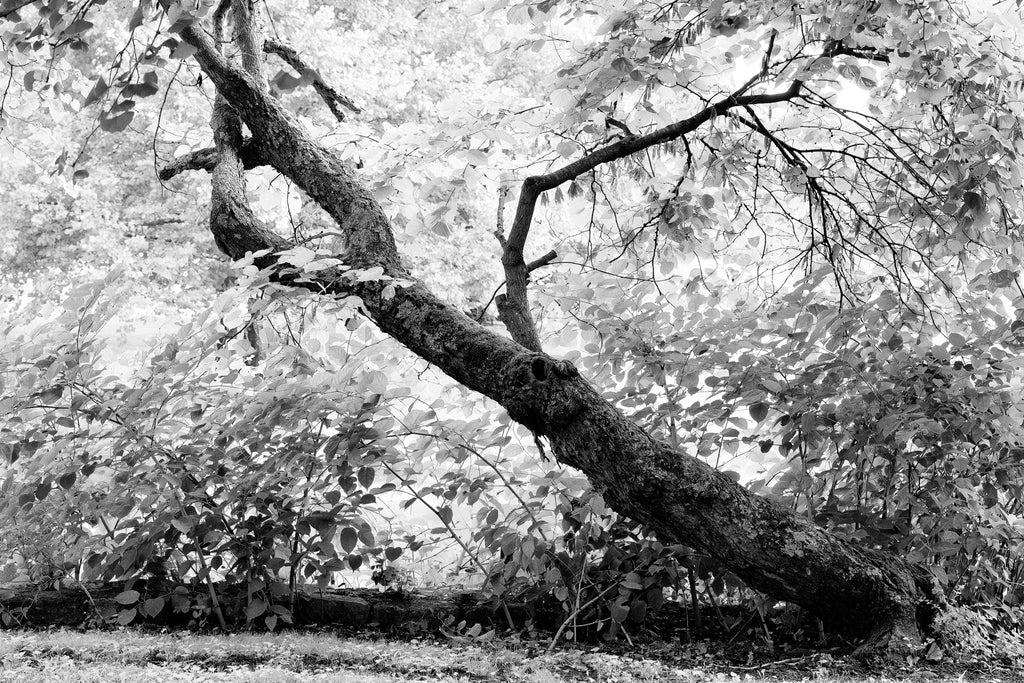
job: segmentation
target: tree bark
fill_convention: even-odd
[[[340,159],[314,141],[257,78],[227,61],[200,27],[193,25],[182,30],[183,39],[197,49],[195,56],[203,70],[252,133],[252,152],[290,179],[331,215],[348,237],[347,265],[360,268],[380,266],[387,277],[407,282],[390,294],[391,279],[351,284],[339,273],[327,273],[306,286],[330,295],[358,294],[378,327],[459,382],[501,404],[515,420],[548,439],[559,462],[582,470],[615,511],[647,525],[666,543],[682,543],[715,557],[752,587],[800,605],[850,636],[888,641],[891,634],[915,636],[944,608],[942,594],[928,572],[895,556],[851,545],[770,500],[754,495],[710,466],[655,439],[603,398],[572,366],[486,329],[440,300],[402,266],[390,227],[381,208]],[[237,259],[240,249],[276,248],[280,245],[254,231],[225,251]],[[229,147],[241,149],[240,137]]]

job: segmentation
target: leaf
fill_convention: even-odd
[[[176,518],[171,521],[171,525],[176,529],[182,533],[189,533],[192,528],[192,524],[191,520]]]
[[[269,631],[274,631],[277,625],[278,619],[278,615],[273,614],[266,616],[264,621],[266,626]]]
[[[315,251],[307,247],[299,246],[280,252],[279,257],[280,261],[291,265],[297,268],[301,268],[315,259],[317,255]]]
[[[393,546],[385,549],[385,555],[388,561],[394,561],[398,559],[402,554],[402,548]]]
[[[146,617],[155,618],[161,613],[165,606],[166,602],[165,597],[156,597],[147,600],[143,603],[141,611]]]
[[[118,594],[114,599],[118,604],[125,605],[130,605],[136,603],[139,599],[141,595],[137,590],[127,590]]]
[[[83,108],[95,103],[103,97],[110,88],[104,78],[101,76],[93,86],[83,103]]]
[[[141,25],[145,17],[145,2],[140,2],[132,16],[129,23],[129,31],[133,31]]]
[[[14,580],[17,576],[19,572],[17,564],[13,561],[9,561],[0,571],[0,583],[8,583]]]
[[[375,477],[375,473],[373,469],[369,467],[363,467],[358,470],[357,476],[359,483],[364,489],[368,489],[371,487]]]
[[[347,553],[351,553],[356,547],[358,540],[358,532],[352,527],[345,527],[340,534],[340,542],[343,550]]]
[[[643,586],[641,582],[641,577],[636,572],[631,572],[626,575],[624,579],[620,584],[621,587],[633,590],[642,590]]]
[[[446,526],[450,526],[453,518],[453,512],[450,507],[446,507],[439,508],[437,515]]]
[[[100,128],[107,132],[120,132],[126,129],[133,119],[135,114],[133,110],[130,110],[110,118],[100,117]]]
[[[60,487],[66,490],[71,489],[77,479],[77,472],[70,472],[63,475],[58,479],[58,483]]]
[[[358,282],[377,281],[384,277],[384,269],[378,265],[367,269],[357,270],[352,271],[356,276]]]
[[[125,626],[129,624],[134,620],[138,613],[136,608],[126,610],[122,610],[119,612],[116,620],[118,624]]]
[[[754,420],[759,423],[765,420],[769,411],[769,406],[765,403],[759,402],[752,404],[749,408],[749,413]]]
[[[93,27],[93,23],[84,19],[79,19],[75,21],[64,30],[65,37],[72,37],[82,33]]]
[[[195,54],[196,48],[189,44],[188,43],[175,41],[171,54],[171,59],[183,60]]]
[[[36,499],[41,501],[48,495],[52,487],[52,482],[46,481],[38,484],[38,485],[34,493]]]
[[[188,595],[174,591],[171,596],[171,603],[174,612],[181,613],[187,612],[190,608],[191,602]]]
[[[301,76],[297,76],[287,70],[281,69],[271,80],[271,84],[279,90],[283,92],[295,89],[304,84],[304,80]]]
[[[137,83],[125,89],[123,94],[126,96],[141,97],[149,97],[159,92],[158,82],[158,78],[155,71],[150,71],[145,74],[141,83]]]
[[[626,621],[630,612],[629,608],[624,605],[615,603],[609,606],[609,610],[613,621],[620,624]]]
[[[267,605],[266,601],[257,598],[250,601],[246,609],[246,615],[247,621],[252,621],[264,614],[267,610],[268,605]]]
[[[556,90],[550,94],[549,99],[556,108],[562,110],[568,110],[572,108],[576,105],[577,99],[575,95],[566,88]]]
[[[556,152],[563,158],[570,158],[576,154],[578,148],[577,145],[570,141],[566,140],[560,143],[556,148]]]
[[[362,563],[363,559],[361,555],[349,555],[347,558],[347,562],[349,566],[353,571],[358,570]]]

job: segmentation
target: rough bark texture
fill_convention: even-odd
[[[251,131],[256,154],[294,182],[330,214],[348,237],[347,264],[357,267],[381,266],[388,276],[412,281],[388,299],[381,281],[348,286],[334,273],[312,285],[326,293],[357,293],[378,327],[461,383],[494,399],[517,421],[549,439],[558,461],[582,470],[616,511],[650,526],[665,541],[683,543],[716,557],[752,586],[774,596],[799,604],[851,635],[860,636],[891,632],[917,634],[917,617],[931,615],[940,608],[941,595],[926,572],[911,567],[897,557],[852,546],[775,503],[751,494],[723,473],[656,440],[605,400],[568,362],[555,359],[494,333],[439,300],[402,267],[389,225],[379,205],[340,159],[311,139],[292,116],[267,91],[261,80],[232,65],[197,26],[183,29],[183,38],[197,49],[196,58],[218,90]],[[239,244],[250,250],[279,246],[273,239],[253,232],[226,252],[238,257]],[[242,149],[239,136],[226,149]]]
[[[242,159],[243,140],[241,119],[219,91],[214,102],[211,124],[214,133],[215,151],[213,157],[210,225],[215,242],[220,250],[235,259],[241,258],[247,253],[269,248],[276,249],[284,248],[285,242],[256,218],[246,199],[245,163]],[[254,24],[252,9],[248,0],[234,3],[223,0],[214,14],[214,33],[217,44],[222,43],[223,23],[228,10],[234,5],[234,22],[242,55],[242,64],[246,72],[259,82],[264,80],[262,54]]]

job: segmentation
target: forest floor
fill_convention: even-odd
[[[386,640],[381,638],[340,636],[327,631],[256,634],[205,635],[179,631],[122,629],[103,631],[52,630],[44,631],[0,631],[0,682],[55,681],[63,682],[174,681],[197,683],[208,681],[343,681],[349,683],[387,683],[403,681],[451,681],[517,683],[595,682],[612,683],[679,681],[689,683],[727,683],[747,681],[814,681],[826,683],[870,683],[936,681],[1003,683],[1024,681],[1024,670],[992,669],[959,670],[948,667],[925,667],[915,663],[870,672],[853,660],[820,652],[740,665],[727,663],[737,657],[706,643],[655,643],[632,646],[562,647],[548,653],[546,641],[500,640],[478,644],[461,638]]]

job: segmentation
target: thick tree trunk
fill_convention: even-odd
[[[557,460],[584,472],[614,510],[651,527],[665,542],[685,544],[717,558],[750,585],[773,596],[797,603],[852,636],[917,635],[921,618],[928,623],[945,605],[929,573],[890,555],[853,546],[769,500],[754,495],[708,465],[656,440],[599,395],[571,364],[524,347],[481,326],[437,298],[402,267],[386,217],[374,199],[338,158],[314,142],[257,80],[226,60],[200,28],[188,27],[181,34],[194,47],[201,66],[252,132],[249,155],[267,162],[289,178],[325,209],[347,234],[350,249],[345,262],[356,267],[381,266],[388,277],[409,281],[391,296],[384,295],[386,281],[347,285],[339,273],[332,273],[307,286],[331,294],[359,294],[378,327],[464,385],[486,395],[505,407],[514,419],[550,441]],[[254,248],[250,234],[225,250],[235,258]]]

